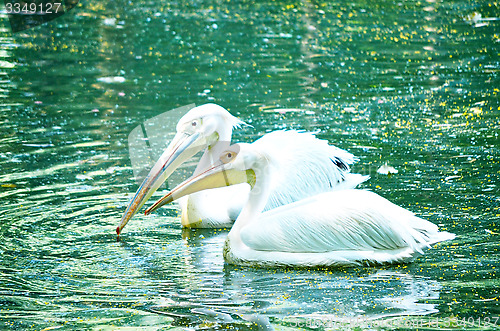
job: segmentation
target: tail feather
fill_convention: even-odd
[[[370,175],[364,175],[351,173],[347,173],[345,174],[344,175],[344,180],[335,186],[333,189],[336,190],[354,189],[355,188],[360,184],[370,179]]]
[[[442,241],[451,240],[455,238],[456,236],[455,234],[445,231],[440,231],[442,232],[437,232],[431,235],[429,238],[428,244],[431,245]]]

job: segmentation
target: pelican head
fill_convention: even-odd
[[[185,196],[202,190],[222,187],[244,183],[248,183],[253,188],[256,182],[260,170],[267,166],[266,157],[258,152],[251,144],[239,143],[231,146],[225,151],[220,154],[220,158],[209,168],[197,175],[193,176],[180,184],[170,192],[146,210],[145,215],[149,214],[162,206]]]
[[[202,150],[211,148],[218,142],[230,142],[233,128],[246,124],[232,115],[225,109],[218,105],[210,103],[193,108],[180,119],[176,128],[177,132],[173,139],[149,173],[137,191],[134,197],[123,215],[120,223],[116,230],[119,235],[127,223],[161,185],[181,164]]]

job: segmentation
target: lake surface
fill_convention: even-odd
[[[172,330],[237,329],[241,330],[350,329],[444,328],[493,329],[500,325],[500,194],[500,73],[500,27],[498,2],[422,1],[281,2],[178,1],[89,1],[83,1],[67,14],[43,26],[12,34],[6,15],[0,16],[0,247],[0,329]],[[146,120],[182,105],[216,102],[253,126],[236,132],[235,141],[251,141],[274,129],[300,129],[318,131],[318,136],[360,157],[353,171],[373,176],[364,186],[457,235],[457,239],[437,245],[409,265],[310,270],[237,268],[223,264],[222,245],[228,230],[183,231],[175,204],[151,216],[136,215],[117,243],[115,229],[137,186],[129,157],[127,137],[132,130]],[[376,170],[386,163],[399,171],[391,176],[377,174]]]

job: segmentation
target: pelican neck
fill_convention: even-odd
[[[248,200],[234,224],[229,234],[239,232],[239,230],[256,218],[261,214],[265,207],[269,198],[271,191],[270,178],[271,180],[270,171],[271,166],[266,158],[262,158],[257,166],[251,169],[255,172],[256,181],[250,192]]]

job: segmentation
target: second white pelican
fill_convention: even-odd
[[[330,145],[325,141],[316,138],[312,133],[292,131],[277,131],[266,134],[258,140],[262,144],[272,146],[280,152],[282,163],[280,174],[274,178],[271,188],[271,192],[266,203],[265,211],[315,194],[333,189],[353,188],[370,177],[350,173],[350,165],[357,160],[351,153]],[[192,109],[179,120],[175,137],[151,170],[137,191],[125,212],[117,229],[118,235],[132,217],[160,186],[180,165],[199,151],[205,150],[194,173],[194,176],[218,159],[220,153],[229,147],[233,128],[246,125],[222,107],[215,104],[205,104]],[[184,227],[211,228],[219,228],[230,227],[241,211],[248,199],[250,188],[247,184],[233,186],[195,193],[179,200],[182,212],[181,222]],[[299,158],[294,158],[295,145],[305,145],[317,154],[313,163],[304,162]],[[310,168],[309,173],[321,172],[323,176],[308,176],[288,174],[291,168]]]
[[[310,267],[408,262],[434,243],[454,238],[454,234],[439,231],[437,226],[392,203],[386,199],[370,191],[353,189],[323,193],[283,206],[262,213],[270,195],[273,183],[280,175],[283,170],[279,151],[256,141],[254,144],[236,144],[220,155],[220,161],[200,174],[192,177],[175,188],[146,211],[147,214],[164,204],[201,190],[246,182],[252,186],[249,199],[229,233],[225,243],[223,254],[226,262],[231,264],[263,267],[276,266]],[[297,156],[302,158],[306,166],[290,170],[288,174],[293,173],[297,176],[308,176],[307,168],[316,162],[316,155],[308,150],[307,145],[295,146]]]

